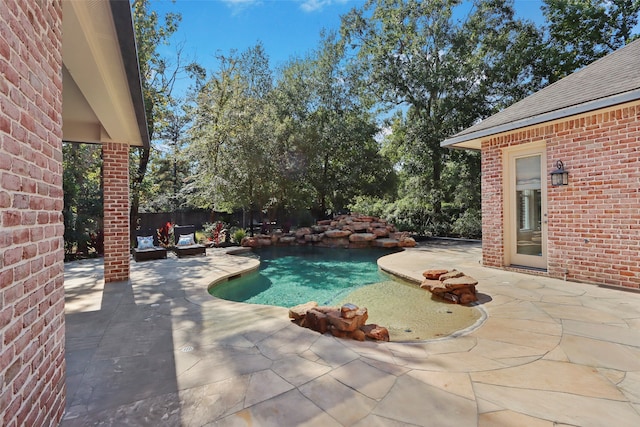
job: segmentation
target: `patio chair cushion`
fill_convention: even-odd
[[[153,236],[137,236],[137,249],[141,250],[154,248],[154,241]]]
[[[180,234],[179,239],[177,245],[178,246],[184,246],[193,245],[195,244],[195,240],[194,233],[189,233],[191,234],[181,235]]]

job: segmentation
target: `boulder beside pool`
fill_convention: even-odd
[[[368,312],[366,308],[360,308],[353,304],[346,304],[341,307],[334,307],[318,306],[317,302],[312,301],[290,308],[289,311],[289,316],[294,323],[321,333],[329,332],[334,336],[341,338],[349,338],[361,341],[368,339],[379,341],[389,341],[389,334],[388,329],[377,325],[365,325],[368,316]]]
[[[470,276],[465,275],[463,272],[455,270],[433,269],[423,272],[424,279],[420,287],[429,291],[434,295],[447,301],[459,304],[467,304],[478,301],[476,290],[477,280]]]

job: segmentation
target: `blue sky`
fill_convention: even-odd
[[[340,17],[354,7],[361,7],[365,0],[178,0],[174,2],[167,0],[151,0],[151,7],[161,15],[167,12],[178,12],[182,14],[182,21],[171,41],[171,46],[162,50],[163,55],[170,57],[175,54],[175,46],[182,44],[183,54],[189,60],[194,59],[209,71],[216,68],[215,53],[219,52],[225,54],[234,49],[241,52],[261,41],[270,59],[272,67],[282,66],[291,57],[304,55],[317,47],[321,29],[339,29]],[[542,19],[540,8],[543,0],[515,0],[515,6],[518,16],[540,23]],[[176,95],[181,95],[186,89],[184,80],[176,85]]]

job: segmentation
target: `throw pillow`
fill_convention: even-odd
[[[195,243],[194,233],[189,233],[191,234],[184,235],[180,235],[177,245],[180,246],[194,245]]]
[[[151,249],[154,247],[153,236],[138,236],[137,239],[137,248],[141,250],[146,249]]]

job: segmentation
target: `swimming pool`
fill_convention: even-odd
[[[431,339],[449,336],[467,328],[472,328],[484,319],[484,312],[475,307],[452,304],[431,298],[431,294],[413,284],[394,279],[378,270],[377,258],[399,251],[375,248],[367,249],[353,249],[306,247],[271,247],[255,249],[251,256],[260,256],[261,265],[258,272],[218,284],[209,289],[210,294],[219,298],[239,302],[289,307],[315,300],[321,305],[338,306],[348,302],[368,309],[369,318],[367,323],[375,323],[387,327],[392,341],[407,341]]]
[[[379,248],[359,249],[299,247],[271,247],[256,249],[252,252],[260,258],[260,267],[257,272],[213,286],[209,291],[213,296],[231,301],[289,307],[315,300],[321,305],[330,305],[338,303],[343,296],[362,286],[388,280],[386,276],[377,269],[377,258],[399,251]]]

